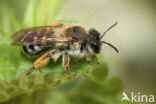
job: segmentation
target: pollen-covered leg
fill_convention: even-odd
[[[35,61],[34,66],[30,69],[27,71],[26,75],[28,75],[36,69],[41,68],[47,65],[49,61],[50,58],[48,53],[45,53],[45,54]]]
[[[69,69],[69,65],[70,59],[68,55],[68,53],[65,53],[63,54],[62,65],[67,73],[68,75],[70,73]]]
[[[46,53],[38,59],[36,60],[33,67],[27,71],[26,75],[28,75],[36,69],[41,68],[47,65],[51,57],[52,58],[53,58],[55,62],[57,60],[61,54],[60,52],[56,50],[53,50],[51,51],[47,53]]]

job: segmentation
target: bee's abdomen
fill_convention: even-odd
[[[54,46],[52,45],[31,45],[27,46],[22,46],[22,54],[25,55],[33,56],[34,55],[38,55],[48,50]]]

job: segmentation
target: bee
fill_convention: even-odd
[[[36,69],[42,68],[47,65],[50,59],[52,59],[56,62],[58,58],[62,55],[62,65],[67,73],[69,74],[70,72],[69,67],[70,57],[68,56],[82,57],[86,57],[86,59],[89,63],[91,60],[93,55],[99,54],[101,50],[102,44],[106,44],[113,48],[117,53],[118,51],[116,47],[115,47],[111,44],[102,40],[102,39],[107,32],[115,26],[117,25],[117,22],[115,23],[111,26],[101,35],[100,34],[97,30],[93,29],[85,29],[82,25],[66,24],[58,22],[55,22],[49,26],[47,26],[35,27],[21,30],[12,35],[12,43],[10,43],[14,46],[21,46],[22,48],[21,50],[24,55],[32,56],[40,54],[44,52],[46,52],[44,54],[35,61],[33,66],[24,74],[28,75]],[[45,51],[50,50],[47,52]]]

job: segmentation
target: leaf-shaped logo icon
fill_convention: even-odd
[[[121,93],[123,94],[123,97],[121,101],[127,100],[127,101],[131,102],[126,93],[125,92]]]

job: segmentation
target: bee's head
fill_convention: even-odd
[[[89,34],[90,38],[89,41],[89,46],[91,50],[95,53],[99,53],[101,49],[100,35],[99,32],[94,29],[90,29],[92,30],[89,30]]]
[[[103,34],[103,35],[100,36],[100,34],[97,30],[93,29],[89,30],[89,38],[90,36],[89,41],[89,46],[92,51],[97,54],[100,53],[101,47],[103,42],[103,44],[105,44],[109,45],[111,47],[117,52],[118,52],[117,48],[115,47],[111,44],[107,42],[103,41],[102,40],[102,39],[107,32],[112,28],[117,25],[117,22],[114,24],[106,30]]]

